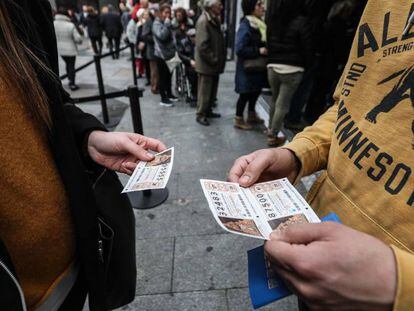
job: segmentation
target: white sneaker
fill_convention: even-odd
[[[165,100],[160,102],[160,106],[168,107],[172,107],[175,105],[169,100]]]

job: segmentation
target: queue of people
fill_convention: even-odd
[[[259,96],[264,88],[270,87],[272,96],[270,106],[267,134],[267,142],[270,147],[282,146],[287,139],[281,130],[285,127],[297,131],[314,122],[333,102],[329,99],[332,95],[334,85],[338,80],[347,58],[342,51],[348,51],[357,25],[358,17],[362,12],[363,5],[344,0],[323,2],[298,0],[280,0],[268,1],[266,11],[266,19],[264,19],[265,12],[264,2],[260,0],[242,0],[243,17],[236,35],[235,51],[237,58],[235,81],[235,91],[239,94],[234,122],[235,129],[251,130],[255,124],[264,123],[255,113],[255,105]],[[247,118],[242,114],[248,102]]]

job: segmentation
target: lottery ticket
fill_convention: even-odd
[[[165,188],[168,182],[171,172],[173,166],[174,152],[174,148],[170,148],[160,153],[154,155],[154,159],[149,162],[139,162],[125,187],[122,192],[123,193],[138,191],[148,190],[153,189],[160,189]]]
[[[221,227],[227,231],[234,233],[261,239],[268,240],[271,232],[275,230],[282,230],[291,224],[308,222],[313,223],[320,222],[318,217],[307,203],[288,180],[286,178],[257,184],[245,189],[236,183],[225,182],[205,179],[200,180],[202,188],[211,210],[216,220]]]

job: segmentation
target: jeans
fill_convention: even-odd
[[[280,74],[274,71],[273,68],[268,68],[268,78],[272,92],[272,99],[270,108],[269,119],[269,128],[271,132],[275,135],[281,130],[284,118],[289,111],[291,103],[292,98],[299,85],[301,81],[303,76],[303,72],[297,72],[289,74]]]
[[[66,65],[66,72],[68,77],[69,83],[69,85],[74,85],[75,83],[75,77],[76,75],[75,70],[75,66],[76,56],[62,56],[62,58],[64,61]]]

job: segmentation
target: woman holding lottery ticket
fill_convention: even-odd
[[[50,4],[45,0],[0,0],[0,104],[0,139],[2,147],[0,154],[0,274],[1,293],[0,298],[0,310],[82,310],[88,294],[90,310],[109,310],[108,304],[106,274],[107,270],[103,266],[106,249],[103,249],[98,216],[98,203],[88,173],[96,171],[98,166],[131,175],[139,160],[150,161],[154,159],[152,152],[160,152],[166,149],[163,143],[158,140],[131,133],[110,132],[96,119],[75,106],[63,88],[58,76],[58,58]],[[135,296],[135,285],[132,291]]]

